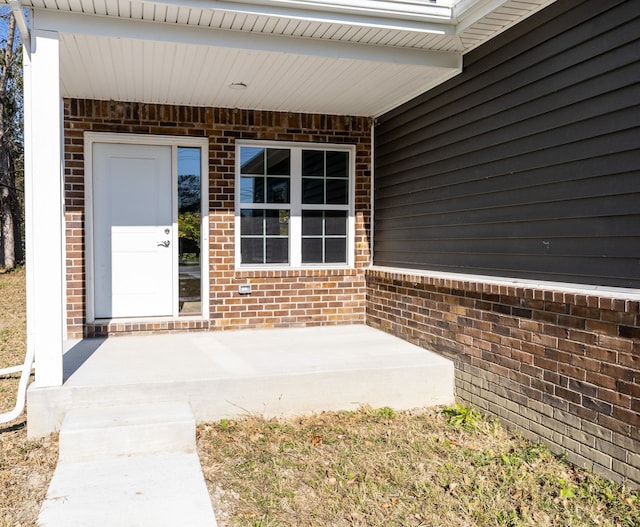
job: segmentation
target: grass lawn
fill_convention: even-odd
[[[640,527],[640,493],[576,469],[550,454],[544,446],[530,443],[506,432],[499,424],[462,407],[447,409],[428,409],[412,412],[396,412],[389,408],[376,409],[364,408],[356,412],[327,413],[294,419],[268,420],[254,416],[198,426],[198,449],[220,527],[347,526],[431,527],[480,526],[603,526]],[[0,527],[34,525],[57,459],[57,437],[37,441],[27,441],[25,420],[23,416],[14,422],[0,426]],[[13,366],[23,361],[25,344],[24,271],[0,274],[0,367]],[[18,375],[0,379],[0,412],[13,408]]]
[[[57,438],[53,436],[44,440],[28,441],[26,435],[26,418],[24,414],[13,422],[0,425],[0,527],[11,527],[36,525],[36,519],[57,460]],[[25,300],[25,274],[24,269],[9,273],[0,273],[0,368],[23,364],[25,352],[26,313]],[[14,374],[9,376],[0,377],[0,413],[12,410],[15,404],[17,388],[20,374]]]

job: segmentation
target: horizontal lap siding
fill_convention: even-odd
[[[626,287],[640,287],[640,31],[640,13],[635,2],[559,1],[465,57],[465,71],[453,80],[380,118],[376,127],[375,190],[375,263],[379,265]]]

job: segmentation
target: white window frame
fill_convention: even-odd
[[[235,270],[246,270],[338,269],[353,268],[355,260],[355,145],[327,143],[316,143],[273,141],[258,141],[240,140],[236,142],[235,155],[235,229]],[[264,209],[264,203],[247,204],[240,201],[241,166],[240,159],[240,149],[244,147],[289,149],[291,153],[291,161],[290,204],[267,204],[290,209],[289,236],[289,263],[241,264],[241,249],[240,214],[242,208]],[[347,220],[347,263],[302,263],[302,210],[346,210],[344,205],[303,204],[301,196],[302,184],[302,150],[340,151],[349,153],[349,174]]]

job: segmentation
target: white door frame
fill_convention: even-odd
[[[172,146],[172,215],[173,233],[172,245],[176,251],[178,246],[177,175],[177,147],[196,147],[201,149],[201,210],[202,214],[201,233],[201,300],[202,311],[199,317],[209,318],[209,290],[208,255],[209,251],[208,180],[209,143],[208,138],[204,138],[99,132],[85,132],[84,137],[85,226],[85,266],[86,288],[86,323],[95,323],[95,304],[94,245],[93,198],[93,143],[100,143],[163,146]],[[176,265],[173,275],[173,318],[185,319],[189,316],[179,316],[178,293],[178,274]]]

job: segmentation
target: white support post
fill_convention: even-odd
[[[35,350],[36,368],[35,385],[39,387],[63,385],[64,298],[63,247],[64,241],[61,124],[61,109],[59,67],[59,38],[57,32],[32,30],[32,53],[24,55],[24,127],[25,149],[25,195],[27,290],[27,347]]]

